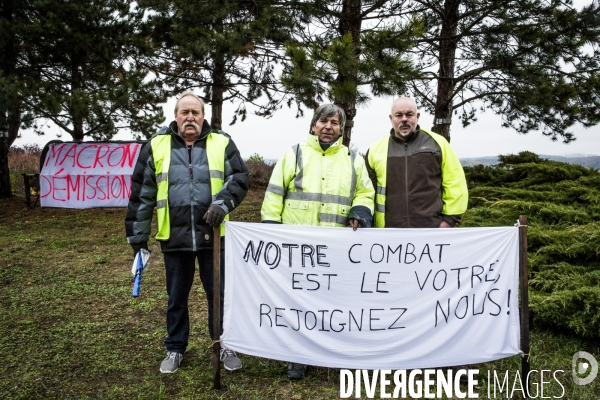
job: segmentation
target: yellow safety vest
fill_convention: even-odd
[[[151,145],[154,161],[157,186],[157,216],[158,232],[156,236],[156,240],[168,240],[170,237],[170,225],[168,195],[168,175],[171,157],[171,142],[172,138],[170,133],[156,135],[151,140]],[[209,168],[211,188],[211,193],[214,199],[223,186],[225,175],[224,169],[225,151],[229,141],[229,137],[214,131],[209,133],[206,139],[206,148]],[[225,234],[224,223],[221,227],[221,237]],[[229,215],[226,215],[225,219],[229,220]]]
[[[374,194],[363,159],[342,145],[340,139],[324,152],[320,147],[317,136],[308,135],[306,143],[298,144],[287,150],[274,169],[266,192],[261,211],[261,220],[281,222],[285,224],[342,227],[348,225],[348,214],[353,206],[363,205],[373,212],[373,200]]]
[[[448,153],[455,154],[448,142],[440,135],[422,128],[419,129],[433,138],[442,150],[442,164],[441,166],[443,178],[443,191],[442,197],[443,203],[442,214],[447,215],[459,215],[466,211],[468,201],[468,197],[463,195],[468,190],[464,178],[464,173],[457,157],[447,157]],[[385,227],[386,189],[388,152],[390,137],[388,136],[370,145],[368,153],[368,162],[372,169],[376,172],[377,182],[375,201],[375,227],[380,228]]]

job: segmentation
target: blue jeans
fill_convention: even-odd
[[[189,326],[188,297],[193,283],[195,271],[195,261],[198,260],[201,281],[208,300],[208,326],[211,338],[213,338],[213,249],[207,249],[194,252],[164,252],[164,257],[166,276],[166,287],[168,296],[167,319],[167,330],[168,336],[165,340],[166,350],[184,354],[188,344]],[[220,281],[221,291],[220,301],[221,305],[221,332],[222,334],[224,287],[224,250],[221,249],[221,277]]]

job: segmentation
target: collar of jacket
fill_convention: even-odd
[[[391,129],[390,134],[394,140],[398,143],[402,143],[402,144],[411,142],[415,140],[419,134],[420,130],[420,126],[418,125],[417,124],[416,129],[416,130],[403,139],[397,137],[393,128]]]
[[[196,141],[200,140],[204,140],[212,130],[212,129],[209,124],[205,119],[203,122],[201,133],[200,136]],[[169,125],[169,128],[172,134],[185,143],[185,142],[178,133],[178,127],[176,121],[172,121]]]
[[[340,150],[342,146],[342,135],[335,141],[337,142],[332,143],[330,147],[325,150],[322,149],[319,142],[318,136],[309,133],[306,140],[307,144],[316,151],[326,154],[332,154]]]

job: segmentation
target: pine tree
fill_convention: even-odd
[[[36,133],[43,134],[44,121],[52,121],[78,141],[90,136],[93,140],[110,139],[118,130],[127,128],[137,135],[153,132],[158,122],[162,121],[162,109],[157,105],[165,100],[159,94],[157,87],[140,61],[152,54],[152,49],[138,31],[144,14],[125,0],[108,0],[94,1],[72,0],[67,2],[59,0],[3,0],[0,11],[0,127],[8,130],[9,138],[0,140],[0,197],[11,197],[7,151],[18,135],[20,128],[35,128]]]
[[[450,139],[450,125],[452,116],[457,114],[464,127],[475,120],[478,111],[490,110],[502,116],[502,125],[523,134],[537,129],[554,140],[561,138],[566,144],[576,138],[567,130],[577,122],[589,127],[600,122],[600,80],[598,76],[600,57],[598,46],[600,31],[599,4],[595,3],[578,12],[567,2],[532,0],[499,1],[451,0],[440,1],[425,0],[412,4],[412,11],[424,17],[425,33],[413,50],[414,58],[420,70],[424,72],[424,78],[412,81],[412,89],[421,105],[435,116],[433,130]]]
[[[8,150],[17,137],[24,118],[26,127],[30,120],[30,116],[21,114],[23,101],[31,82],[35,80],[32,69],[24,62],[27,45],[29,41],[28,33],[32,25],[32,6],[30,1],[22,0],[3,0],[0,5],[0,134],[7,134],[9,137],[0,137],[0,198],[7,198],[12,196],[10,177],[8,163]]]
[[[156,83],[150,79],[149,71],[141,67],[140,60],[151,51],[138,32],[144,12],[131,6],[130,1],[120,0],[91,1],[75,0],[67,2],[56,0],[36,1],[35,10],[38,18],[37,39],[31,43],[33,56],[32,63],[39,66],[39,84],[27,104],[35,113],[35,118],[49,120],[71,135],[73,140],[80,141],[87,137],[97,140],[109,140],[121,129],[130,129],[135,135],[152,133],[163,118],[162,111],[158,104],[164,100],[158,93]],[[38,132],[43,128],[37,123],[35,127]]]
[[[286,53],[290,61],[286,66],[282,79],[287,88],[307,107],[313,109],[326,99],[344,109],[347,120],[342,142],[349,146],[351,133],[358,106],[367,102],[369,98],[364,88],[369,88],[373,96],[386,96],[404,93],[410,80],[419,77],[405,53],[414,45],[414,39],[421,34],[421,22],[409,16],[403,25],[397,21],[404,13],[405,1],[379,1],[341,0],[327,1],[318,0],[308,3],[306,10],[310,24],[296,36],[296,42],[286,45]]]
[[[160,51],[153,63],[153,69],[160,75],[168,94],[176,95],[185,90],[203,89],[199,96],[211,106],[210,124],[213,128],[221,129],[223,104],[227,101],[238,103],[232,124],[240,117],[243,122],[247,116],[247,105],[253,105],[258,109],[257,114],[268,117],[288,99],[276,77],[276,68],[282,56],[277,50],[289,38],[294,19],[283,7],[275,2],[266,0],[246,1],[194,2],[179,0],[146,0],[139,3],[150,12],[149,26],[153,43]]]

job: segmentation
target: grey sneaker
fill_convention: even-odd
[[[221,348],[220,353],[220,360],[223,361],[224,368],[229,371],[234,371],[238,370],[242,368],[242,362],[237,356],[235,352],[226,348]]]
[[[166,357],[162,362],[160,368],[160,373],[173,373],[177,371],[181,363],[183,358],[183,354],[175,352],[168,351]]]

